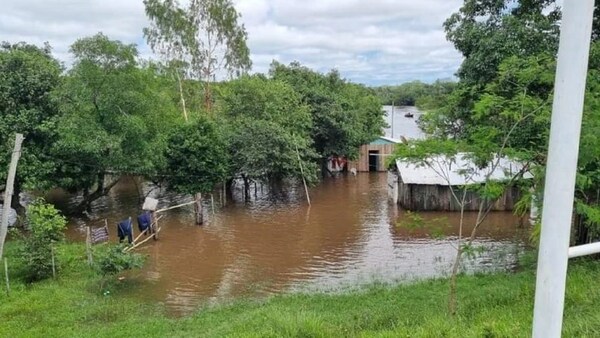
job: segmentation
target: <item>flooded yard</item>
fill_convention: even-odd
[[[189,313],[200,305],[243,297],[260,297],[271,294],[301,290],[335,291],[376,281],[395,282],[447,275],[455,252],[455,238],[458,234],[458,215],[453,213],[407,213],[388,203],[385,172],[328,179],[310,190],[312,206],[306,204],[303,190],[289,189],[285,192],[261,194],[260,186],[252,201],[246,203],[238,196],[224,207],[220,207],[219,194],[215,195],[215,215],[212,214],[210,198],[205,199],[206,226],[195,226],[192,207],[167,212],[161,221],[162,229],[160,240],[148,242],[138,251],[148,256],[145,268],[127,277],[140,280],[133,293],[143,300],[164,303],[170,313],[176,315]],[[510,269],[514,266],[516,254],[524,249],[527,241],[527,231],[521,220],[510,213],[491,213],[479,233],[478,245],[486,249],[477,257],[464,261],[467,271]],[[133,179],[125,178],[110,195],[93,205],[92,220],[74,218],[70,220],[69,238],[84,240],[86,224],[100,225],[107,217],[112,238],[116,240],[116,222],[129,216],[136,217],[139,206],[138,186]],[[155,191],[163,206],[173,205],[189,198]],[[60,206],[75,202],[56,192],[47,198]],[[417,216],[426,227],[409,226]],[[467,229],[476,215],[467,214]]]

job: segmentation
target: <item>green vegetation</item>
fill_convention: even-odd
[[[430,84],[424,83],[420,81],[414,81],[395,86],[385,86],[375,87],[374,89],[383,105],[408,106],[415,106],[424,111],[429,111],[444,106],[447,98],[457,86],[456,82],[448,80],[437,80]]]
[[[38,200],[27,207],[27,225],[29,229],[29,234],[25,237],[23,246],[20,254],[24,262],[25,281],[31,282],[45,279],[51,277],[58,269],[60,261],[56,259],[52,259],[54,247],[59,243],[64,240],[64,230],[66,226],[66,219],[51,205],[46,203],[42,200]]]
[[[454,91],[448,96],[444,105],[423,116],[421,124],[429,135],[440,140],[452,139],[470,145],[481,145],[482,153],[490,154],[503,147],[505,153],[510,154],[527,163],[536,174],[532,184],[536,190],[537,202],[541,200],[554,82],[555,64],[561,13],[554,0],[521,1],[465,0],[463,6],[446,20],[444,26],[448,39],[465,58],[458,72],[459,81]],[[576,201],[579,227],[577,241],[586,243],[600,234],[600,203],[599,196],[600,178],[599,174],[600,162],[598,123],[600,110],[598,90],[600,84],[598,54],[600,47],[598,19],[600,15],[597,11],[592,41],[578,170]]]
[[[115,275],[124,271],[143,267],[144,257],[140,254],[130,251],[124,251],[129,246],[124,243],[115,244],[105,243],[94,248],[93,247],[94,267],[98,273],[102,275],[104,278]]]
[[[181,318],[169,318],[160,305],[143,303],[128,296],[128,290],[137,286],[135,280],[124,279],[109,286],[110,293],[99,290],[99,276],[86,266],[83,246],[79,244],[65,244],[57,247],[58,258],[63,262],[63,270],[58,280],[48,280],[29,285],[22,283],[22,267],[16,258],[20,243],[12,241],[7,248],[12,286],[11,296],[0,296],[0,336],[13,337],[52,337],[56,336],[89,337],[289,337],[293,336],[324,337],[340,336],[389,337],[522,337],[530,335],[535,280],[531,261],[523,266],[518,273],[469,276],[459,276],[457,285],[459,298],[458,314],[453,317],[447,315],[445,299],[448,287],[446,280],[433,280],[395,286],[376,284],[357,290],[334,294],[294,294],[277,296],[264,300],[247,300],[202,308],[195,314]],[[591,287],[600,277],[600,262],[582,260],[571,263],[568,277],[563,337],[591,337],[600,335],[600,317],[596,308],[600,298],[600,291]]]
[[[25,135],[22,159],[17,169],[15,197],[24,189],[43,190],[58,187],[83,196],[75,211],[89,208],[92,202],[106,195],[124,175],[141,176],[155,183],[169,183],[168,187],[179,192],[198,194],[212,190],[216,183],[242,178],[247,188],[250,182],[276,183],[284,179],[297,179],[301,177],[298,156],[303,166],[305,179],[311,183],[317,181],[321,160],[333,154],[350,157],[356,156],[359,146],[381,135],[384,124],[379,103],[372,91],[363,86],[347,82],[336,73],[320,74],[294,63],[290,67],[275,63],[270,75],[247,75],[208,87],[207,78],[173,76],[172,63],[159,64],[140,59],[136,46],[121,43],[100,33],[76,40],[70,49],[74,61],[72,67],[61,74],[60,63],[52,57],[49,46],[40,48],[22,43],[15,45],[4,44],[0,49],[0,163],[0,180],[5,174],[11,152],[14,133],[19,132]],[[226,53],[226,69],[249,68],[245,61],[240,64]],[[187,51],[201,64],[203,51]],[[236,40],[245,36],[244,32],[236,32]],[[183,116],[179,112],[180,106],[186,110]],[[157,6],[159,1],[147,1]],[[236,57],[245,58],[242,51]],[[194,70],[202,66],[191,64]],[[215,96],[206,91],[216,90]],[[168,43],[159,39],[156,44]]]

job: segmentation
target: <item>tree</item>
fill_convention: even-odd
[[[474,104],[478,101],[487,84],[493,81],[502,62],[513,55],[524,58],[542,54],[555,55],[558,45],[560,11],[553,0],[465,0],[462,7],[448,18],[444,24],[447,38],[465,57],[457,74],[460,80],[458,86],[449,97],[445,106],[439,109],[436,133],[458,138],[469,138],[468,126],[472,124]]]
[[[246,198],[249,198],[249,185],[251,181],[269,182],[273,183],[288,178],[301,178],[300,164],[305,170],[305,178],[310,182],[316,179],[315,155],[310,137],[311,119],[307,106],[302,103],[300,95],[289,85],[278,80],[268,79],[263,76],[251,76],[232,81],[223,88],[219,103],[219,108],[228,128],[229,147],[231,156],[231,177],[242,177],[245,186]],[[298,164],[298,156],[302,158]]]
[[[448,40],[452,42],[457,50],[461,52],[465,58],[457,74],[461,80],[471,85],[484,85],[493,79],[500,63],[509,56],[516,55],[524,57],[535,55],[544,52],[553,52],[557,50],[558,42],[560,11],[555,5],[554,0],[466,0],[458,12],[454,13],[445,21],[444,26]]]
[[[246,44],[247,34],[244,26],[238,23],[239,16],[231,0],[191,0],[185,9],[175,0],[144,0],[146,14],[151,22],[151,27],[144,28],[144,34],[152,49],[163,56],[175,69],[174,73],[177,77],[183,110],[186,115],[182,78],[188,76],[194,79],[201,80],[204,84],[205,108],[211,111],[212,97],[210,84],[221,70],[225,70],[229,75],[239,75],[248,71],[251,66],[248,48]]]
[[[0,179],[5,182],[10,155],[13,147],[12,143],[16,132],[24,134],[25,138],[22,149],[22,153],[16,176],[12,205],[20,211],[19,195],[23,188],[32,189],[41,189],[51,187],[53,174],[57,165],[53,158],[49,156],[50,150],[56,139],[56,123],[59,112],[53,97],[53,92],[60,83],[61,66],[58,61],[51,56],[51,49],[47,44],[42,48],[24,43],[13,44],[3,43],[0,47]]]
[[[397,86],[382,86],[373,88],[383,105],[408,106],[416,106],[421,109],[426,111],[438,108],[444,104],[447,96],[453,91],[456,86],[456,82],[444,80],[437,80],[433,83],[429,84],[418,81],[407,82]]]
[[[314,143],[314,148],[321,157],[325,158],[331,155],[345,156],[352,158],[357,156],[360,145],[370,142],[382,134],[382,129],[385,125],[380,102],[374,94],[372,90],[360,85],[349,83],[342,79],[337,71],[332,71],[326,75],[320,74],[300,65],[297,61],[288,66],[275,62],[271,65],[270,74],[273,79],[285,82],[293,87],[301,96],[302,102],[309,107],[312,121],[311,137]]]
[[[202,193],[209,193],[219,183],[224,181],[228,172],[228,154],[225,140],[222,133],[214,122],[205,117],[199,117],[195,122],[185,124],[174,130],[169,139],[165,154],[167,163],[166,169],[169,174],[164,176],[170,188],[178,192],[193,195],[197,195],[201,207]],[[200,224],[203,223],[202,210],[198,210]]]
[[[61,164],[56,175],[60,187],[75,191],[83,190],[84,198],[78,208],[88,207],[92,201],[107,194],[123,174],[134,174],[152,177],[164,166],[165,135],[176,121],[175,108],[165,90],[161,79],[151,67],[140,68],[137,59],[137,49],[133,46],[114,41],[100,33],[95,36],[78,40],[71,47],[75,62],[59,91],[62,115],[57,127],[59,137],[53,149],[53,155]]]
[[[512,165],[506,165],[504,161],[508,159],[521,162],[527,159],[523,154],[507,148],[512,135],[518,127],[531,118],[533,114],[527,114],[515,122],[508,132],[503,135],[503,140],[499,145],[492,141],[498,135],[483,129],[479,139],[466,143],[453,140],[432,138],[424,140],[415,140],[405,144],[400,144],[395,150],[394,157],[432,171],[446,183],[450,190],[452,199],[460,209],[459,233],[456,248],[456,254],[451,272],[448,305],[449,313],[453,315],[457,313],[457,277],[463,255],[473,253],[477,250],[473,246],[477,232],[498,199],[502,197],[508,189],[512,189],[517,184],[529,167],[528,162],[524,162],[523,167],[513,169]],[[467,206],[473,197],[478,197],[477,217],[470,234],[463,241],[464,214]],[[454,177],[460,177],[462,183],[456,185]]]

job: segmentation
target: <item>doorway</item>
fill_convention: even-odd
[[[370,172],[374,172],[378,171],[379,167],[379,154],[380,154],[379,150],[369,150],[369,170]]]

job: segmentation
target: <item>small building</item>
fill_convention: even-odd
[[[395,145],[402,141],[383,136],[381,136],[368,144],[362,145],[359,149],[359,155],[357,160],[348,162],[348,168],[355,168],[359,172],[366,172],[373,171],[384,172],[387,170],[386,163],[387,158],[393,154]]]
[[[493,180],[508,180],[524,169],[522,164],[506,158],[501,158],[495,170],[490,174],[491,167],[479,168],[469,159],[468,154],[460,153],[451,159],[440,156],[431,158],[427,161],[432,166],[420,166],[400,159],[396,160],[395,167],[388,172],[388,196],[393,202],[398,204],[404,209],[414,211],[461,211],[460,207],[452,193],[452,188],[460,199],[462,192],[462,186],[469,185],[483,184],[488,176]],[[513,185],[500,198],[493,202],[491,210],[496,211],[511,211],[521,196],[519,188]],[[465,211],[477,211],[481,200],[478,194],[472,191],[468,191],[465,201]],[[523,178],[532,178],[531,173],[525,172]]]

